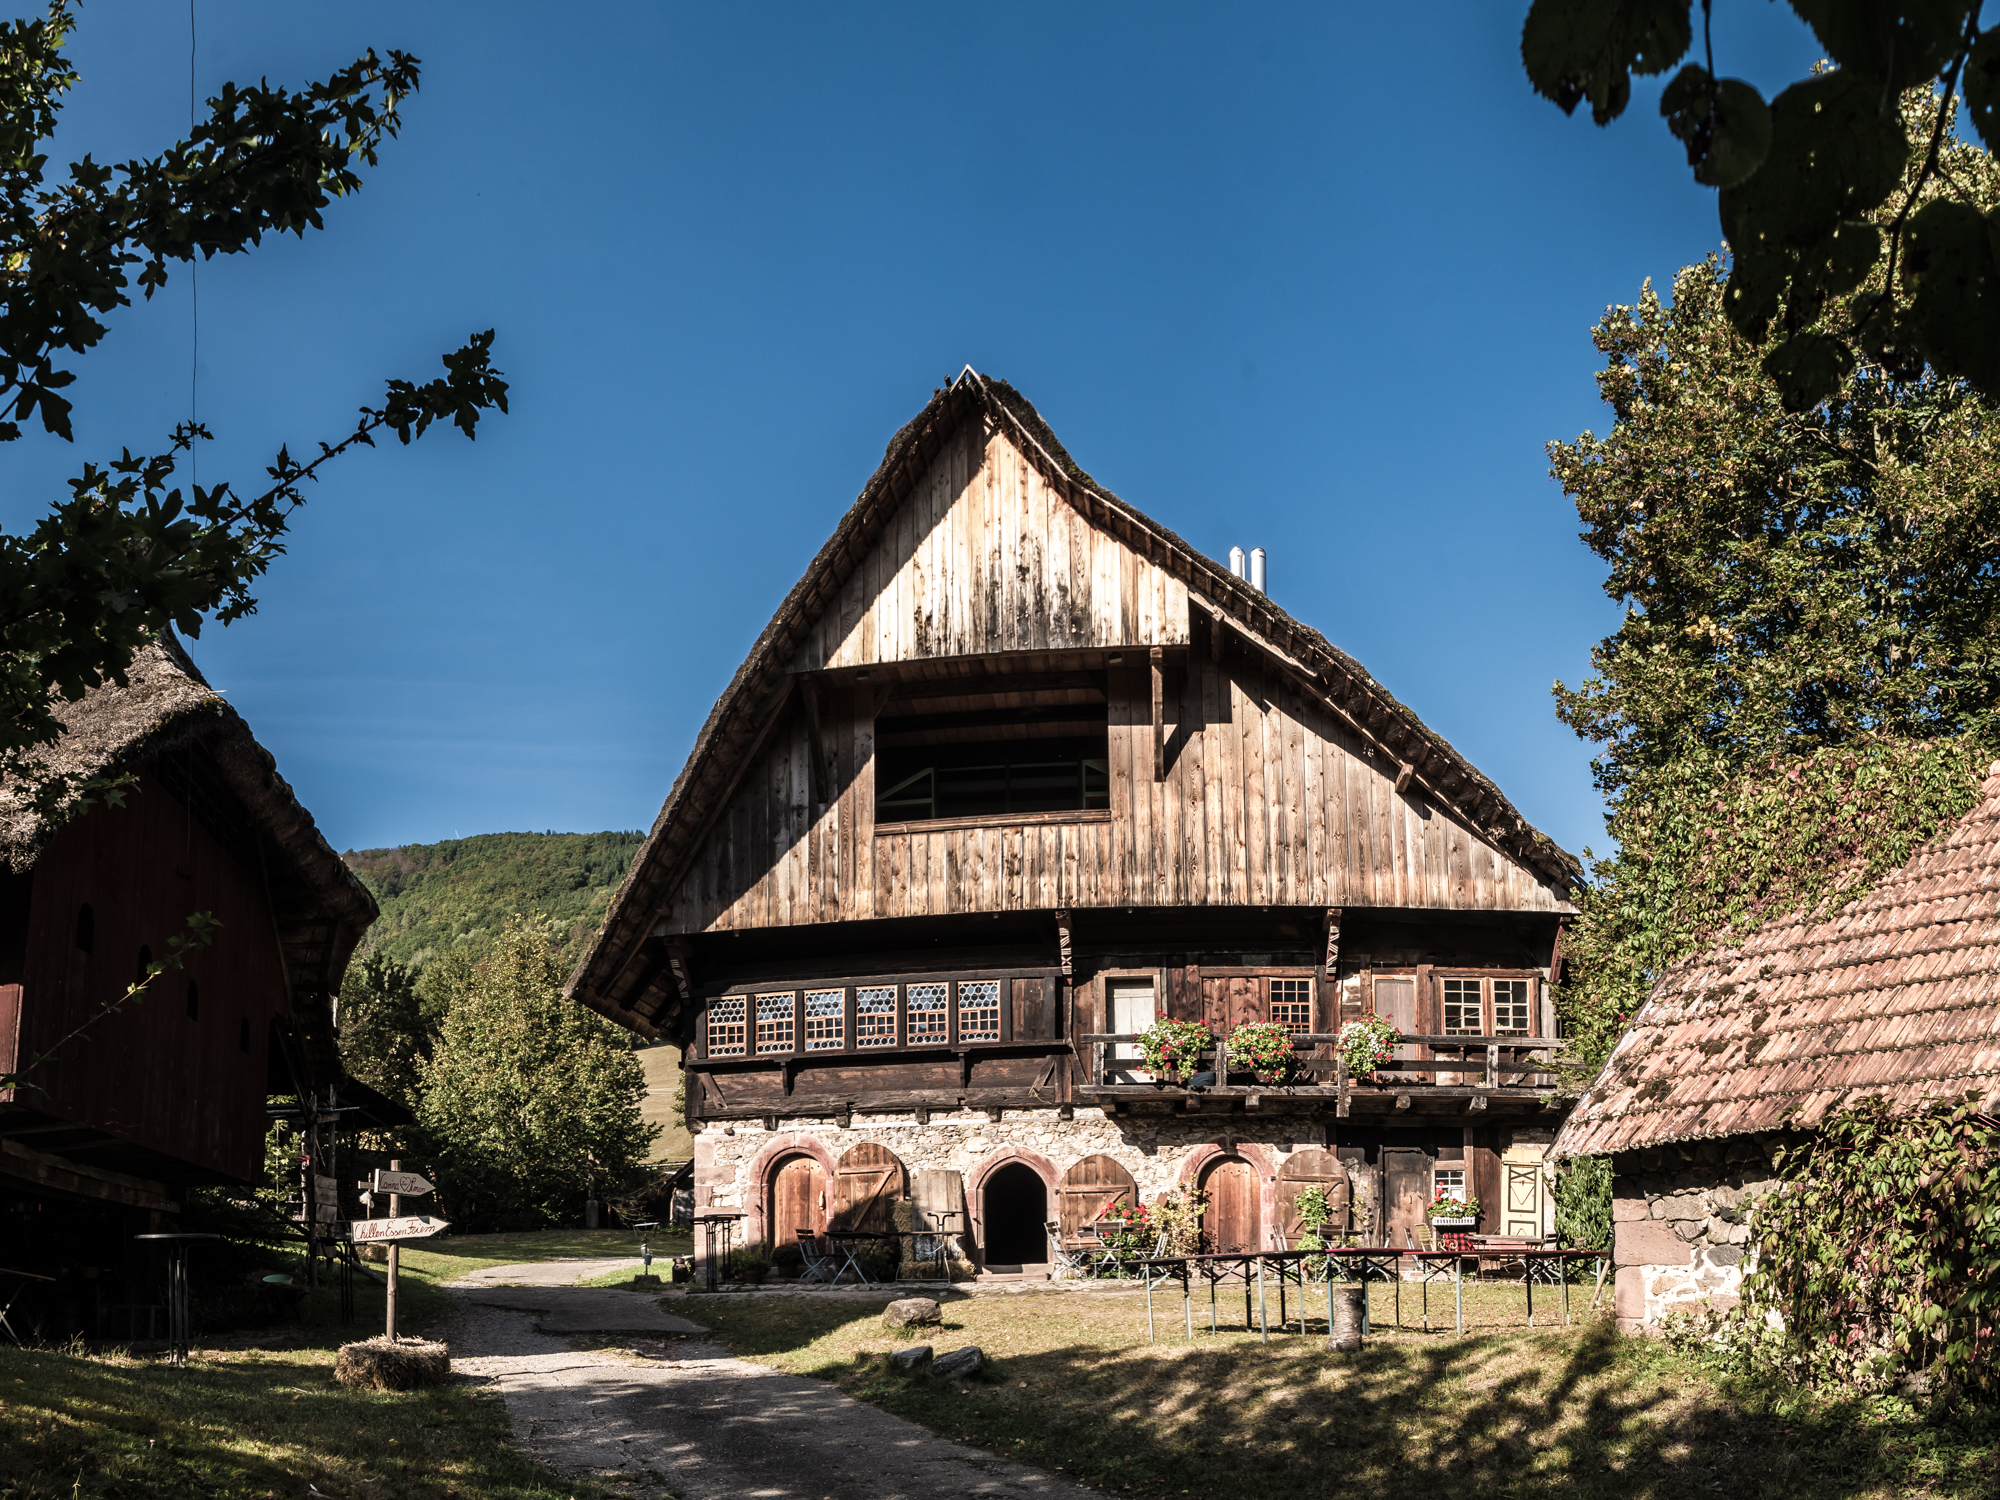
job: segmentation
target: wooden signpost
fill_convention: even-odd
[[[388,1171],[376,1170],[370,1183],[370,1202],[377,1195],[388,1195],[389,1217],[354,1220],[350,1225],[350,1237],[357,1242],[387,1242],[388,1248],[386,1289],[385,1336],[392,1341],[397,1337],[397,1306],[399,1286],[399,1241],[431,1237],[449,1227],[446,1221],[423,1215],[403,1216],[401,1212],[403,1196],[424,1196],[433,1191],[433,1184],[417,1174],[402,1171],[400,1160],[393,1160]]]

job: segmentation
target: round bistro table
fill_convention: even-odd
[[[150,1233],[133,1236],[136,1241],[162,1244],[169,1251],[168,1310],[169,1338],[174,1366],[187,1364],[191,1331],[187,1268],[189,1250],[194,1243],[219,1241],[222,1236],[212,1233]]]

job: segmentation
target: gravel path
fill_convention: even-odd
[[[566,1299],[610,1295],[658,1308],[649,1296],[568,1286],[575,1278],[623,1263],[556,1262],[490,1269],[449,1285],[462,1299],[450,1331],[454,1371],[497,1384],[522,1447],[559,1471],[625,1481],[631,1495],[695,1500],[1003,1500],[1103,1500],[1099,1493],[1066,1479],[964,1447],[841,1393],[830,1384],[730,1358],[722,1347],[700,1336],[646,1339],[643,1346],[662,1355],[657,1360],[614,1351],[575,1351],[565,1339],[536,1331],[537,1313],[487,1304],[493,1285],[534,1285],[544,1324],[567,1323]]]

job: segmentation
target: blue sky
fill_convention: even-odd
[[[1264,545],[1274,598],[1355,655],[1568,848],[1606,845],[1587,749],[1553,718],[1550,682],[1577,680],[1616,616],[1542,447],[1606,422],[1588,330],[1603,310],[1716,246],[1713,194],[1694,186],[1644,84],[1626,118],[1604,131],[1533,96],[1516,51],[1523,5],[578,6],[416,3],[314,7],[195,2],[194,84],[322,77],[370,46],[418,54],[425,84],[362,194],[329,210],[326,232],[202,267],[196,399],[219,439],[202,453],[202,477],[254,482],[275,446],[336,436],[388,375],[428,378],[441,351],[491,325],[514,405],[471,445],[451,433],[344,459],[315,490],[250,619],[192,644],[340,849],[502,830],[648,827],[718,691],[905,421],[965,363],[1017,384],[1096,478],[1210,554]],[[10,444],[0,523],[22,528],[84,461],[155,446],[189,405],[192,309],[185,272],[79,364],[77,441]],[[118,159],[158,151],[187,128],[189,19],[182,4],[90,0],[73,51],[83,74],[51,154]],[[1811,38],[1783,7],[1737,0],[1716,7],[1717,65],[1773,91],[1811,63]]]

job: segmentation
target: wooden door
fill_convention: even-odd
[[[1427,1210],[1431,1195],[1432,1158],[1425,1150],[1409,1148],[1385,1148],[1382,1154],[1383,1182],[1382,1205],[1382,1227],[1386,1243],[1401,1246],[1415,1242],[1415,1234],[1428,1226]]]
[[[1226,1156],[1215,1160],[1204,1172],[1201,1185],[1209,1200],[1202,1223],[1211,1248],[1218,1254],[1268,1249],[1262,1242],[1258,1179],[1255,1169],[1244,1159]]]
[[[1330,1234],[1346,1229],[1350,1194],[1346,1170],[1331,1152],[1319,1149],[1309,1149],[1294,1153],[1280,1169],[1276,1195],[1277,1220],[1287,1248],[1294,1248],[1303,1231],[1297,1204],[1299,1192],[1308,1187],[1318,1187],[1325,1191],[1335,1214],[1325,1230]]]
[[[1543,1218],[1541,1194],[1541,1168],[1539,1164],[1526,1164],[1503,1161],[1501,1169],[1503,1179],[1501,1232],[1504,1236],[1538,1239],[1543,1235]]]
[[[827,1221],[827,1180],[824,1168],[812,1157],[796,1156],[783,1161],[772,1176],[768,1222],[771,1227],[771,1249],[796,1244],[799,1232],[817,1234],[825,1229]]]
[[[1074,1243],[1080,1231],[1095,1222],[1107,1208],[1118,1202],[1136,1203],[1136,1185],[1131,1175],[1112,1157],[1093,1154],[1078,1161],[1066,1172],[1058,1194],[1061,1231],[1065,1243]]]
[[[1138,1034],[1150,1029],[1156,1017],[1156,1001],[1153,983],[1149,980],[1109,980],[1108,985],[1113,1034]],[[1111,1080],[1120,1083],[1143,1083],[1153,1081],[1154,1075],[1135,1065],[1142,1060],[1142,1049],[1135,1043],[1117,1043],[1113,1047],[1116,1070],[1110,1074]]]
[[[893,1209],[905,1194],[905,1171],[900,1159],[886,1148],[874,1143],[860,1143],[844,1154],[837,1165],[831,1228],[872,1232],[893,1232]]]
[[[1405,1035],[1418,1032],[1416,1010],[1416,981],[1414,977],[1383,976],[1373,979],[1373,1004],[1376,1013],[1393,1024]],[[1398,1059],[1413,1059],[1418,1055],[1417,1048],[1404,1044],[1394,1051]],[[1418,1075],[1393,1073],[1385,1068],[1382,1075],[1409,1082]]]

